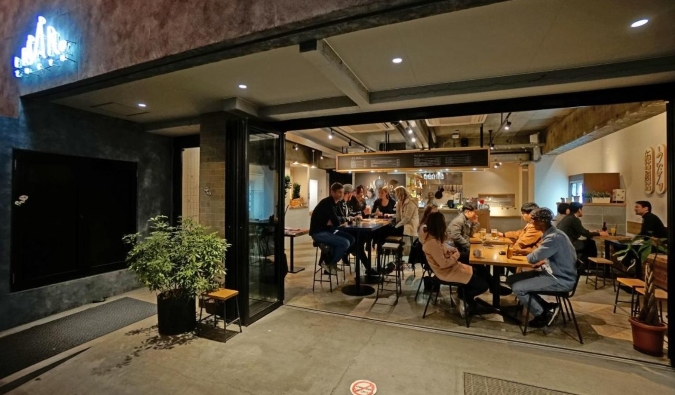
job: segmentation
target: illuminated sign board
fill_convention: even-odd
[[[342,171],[415,171],[426,169],[433,171],[440,171],[447,168],[452,169],[485,168],[490,167],[490,150],[486,148],[461,148],[428,150],[422,151],[418,150],[396,151],[358,154],[337,154],[336,159],[336,171]],[[428,179],[442,179],[437,173],[424,177]]]
[[[73,44],[62,38],[59,32],[52,26],[47,24],[46,18],[38,15],[35,34],[29,34],[26,39],[26,44],[21,50],[20,56],[15,56],[13,61],[14,67],[14,75],[19,78],[42,72],[52,67],[57,66],[70,59]]]

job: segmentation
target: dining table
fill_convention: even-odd
[[[474,236],[470,238],[470,244],[501,245],[511,245],[515,242],[512,239],[504,237],[498,237],[494,238],[489,235],[488,234],[485,240]]]
[[[493,267],[493,280],[490,289],[492,293],[492,306],[493,312],[502,315],[503,317],[518,321],[520,321],[512,316],[503,312],[501,307],[500,292],[500,278],[503,274],[505,268],[529,268],[533,265],[527,262],[526,256],[519,255],[515,255],[508,259],[506,252],[507,250],[507,245],[471,244],[469,263],[473,265],[488,265]],[[476,256],[476,251],[480,251],[480,256]]]
[[[290,264],[289,273],[295,274],[306,269],[304,267],[300,267],[294,268],[294,238],[309,234],[309,229],[303,228],[291,228],[285,227],[284,232],[284,236],[290,238]]]
[[[368,285],[362,284],[360,272],[360,264],[363,251],[362,245],[365,240],[373,240],[374,234],[380,231],[385,227],[390,225],[394,219],[387,218],[385,219],[374,218],[372,219],[362,219],[359,223],[353,222],[350,224],[344,224],[338,228],[352,235],[355,239],[355,265],[355,284],[346,285],[342,287],[342,293],[351,296],[365,296],[370,295],[375,292],[374,288]],[[371,248],[367,248],[368,261],[371,261]]]

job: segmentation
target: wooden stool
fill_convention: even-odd
[[[200,323],[204,320],[207,320],[210,316],[214,317],[214,327],[217,327],[218,318],[218,314],[212,314],[202,319],[202,315],[205,304],[208,300],[223,301],[223,320],[225,333],[228,325],[226,311],[226,301],[232,298],[235,298],[235,303],[237,315],[236,319],[232,320],[229,324],[232,324],[236,321],[239,325],[239,333],[242,333],[241,320],[238,301],[238,297],[239,291],[221,288],[216,291],[200,295],[200,317],[198,322]]]
[[[603,277],[603,287],[606,285],[607,267],[611,267],[613,264],[613,262],[607,259],[599,257],[590,257],[587,259],[591,262],[595,263],[595,277],[594,290],[595,288],[597,291],[598,273],[602,265]],[[586,284],[588,283],[589,275],[587,274]]]
[[[392,289],[386,289],[384,285],[394,282],[395,287],[394,291],[396,296],[395,305],[398,301],[399,296],[402,292],[402,268],[401,261],[402,245],[399,243],[385,243],[382,247],[383,253],[382,266],[379,268],[380,278],[378,282],[376,297],[374,303],[377,303],[381,292]],[[389,263],[394,263],[394,269],[393,274],[386,272],[386,268]]]
[[[635,312],[635,302],[636,288],[643,287],[645,286],[644,281],[639,279],[629,278],[617,278],[618,285],[616,288],[616,294],[613,313],[616,313],[616,309],[619,303],[626,303],[630,302],[631,306],[630,315],[633,316]],[[631,298],[630,301],[626,300],[619,300],[619,292],[622,285],[630,289]]]
[[[663,312],[662,303],[665,299],[667,302],[668,296],[667,291],[656,287],[655,294],[656,300],[658,301],[659,317],[661,322],[663,323]],[[634,288],[637,293],[636,313],[639,312],[639,299],[640,295],[645,295],[645,290],[644,285],[641,287]]]
[[[388,236],[385,240],[386,243],[402,243],[403,239],[403,236]]]

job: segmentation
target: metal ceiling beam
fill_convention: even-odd
[[[314,140],[303,137],[298,135],[291,132],[286,132],[285,137],[286,141],[303,145],[314,149],[321,152],[325,156],[335,156],[336,154],[340,154],[340,152],[319,143]]]
[[[339,89],[360,107],[366,107],[370,105],[370,93],[367,89],[355,74],[326,41],[322,40],[313,40],[301,43],[300,42],[299,49],[301,56],[307,60],[336,87]]]
[[[379,146],[378,142],[371,138],[367,136],[354,137],[354,135],[345,131],[338,127],[333,128],[323,128],[325,131],[330,133],[331,130],[343,140],[347,142],[350,140],[367,149],[375,152],[379,151]]]
[[[200,123],[200,116],[194,117],[189,117],[149,123],[143,125],[144,131],[148,132],[158,130],[167,129],[186,126],[199,125]]]
[[[301,115],[301,113],[312,113],[317,111],[339,109],[353,107],[358,107],[356,103],[346,96],[338,96],[340,97],[335,97],[283,104],[264,107],[260,108],[259,113],[261,117],[268,118],[288,114],[293,114],[297,116]]]
[[[438,141],[436,133],[433,128],[431,128],[426,124],[426,120],[422,119],[416,119],[415,122],[425,136],[429,136],[431,137],[431,141],[429,141],[430,147],[433,143],[434,146]]]
[[[259,118],[259,110],[258,106],[248,101],[238,97],[234,97],[223,100],[223,111],[233,115],[244,117],[248,117]]]
[[[393,123],[395,127],[400,133],[403,137],[407,144],[413,147],[414,148],[422,148],[422,146],[419,140],[417,138],[415,142],[412,141],[412,135],[408,135],[407,128],[404,128],[402,124],[400,122],[396,122],[394,123]]]

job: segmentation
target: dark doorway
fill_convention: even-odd
[[[329,185],[331,185],[336,182],[338,182],[342,184],[351,184],[352,180],[352,174],[350,173],[342,173],[331,170],[328,170],[329,181]]]
[[[121,241],[122,235],[136,232],[136,204],[137,176],[136,163],[15,150],[13,161],[12,230],[12,262],[11,291],[17,291],[52,284],[72,279],[124,268],[127,248]]]

